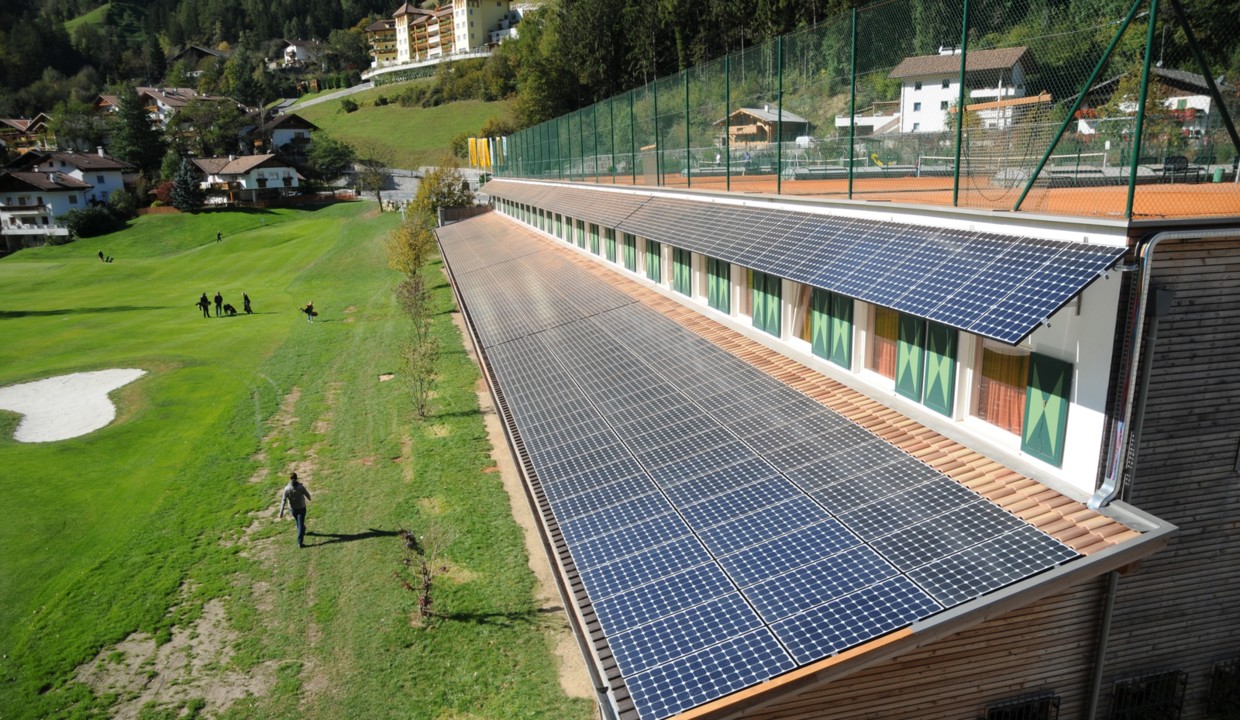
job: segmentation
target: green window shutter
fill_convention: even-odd
[[[944,415],[951,416],[953,408],[957,346],[957,330],[931,321],[927,327],[925,362],[925,382],[923,403],[928,407]]]
[[[730,263],[712,258],[707,258],[708,286],[708,300],[710,307],[725,313],[730,312]]]
[[[661,262],[661,245],[657,242],[646,240],[646,272],[648,279],[658,283],[662,283]]]
[[[781,306],[782,282],[780,278],[757,271],[753,271],[753,326],[777,337],[781,334],[780,312]]]
[[[636,272],[636,237],[631,234],[625,233],[622,235],[623,247],[623,260],[625,268],[630,271]]]
[[[1030,356],[1028,381],[1022,437],[1022,450],[1057,467],[1062,465],[1073,370],[1072,364],[1034,353]]]
[[[830,310],[831,322],[831,329],[830,336],[831,348],[829,359],[836,364],[847,369],[851,368],[852,359],[853,323],[853,301],[850,297],[832,294]]]
[[[675,291],[685,295],[691,295],[691,270],[690,265],[691,259],[691,255],[690,251],[677,248],[673,248],[673,288]]]
[[[895,389],[899,394],[919,402],[922,400],[925,345],[925,320],[909,315],[899,314],[898,337]]]
[[[830,358],[831,345],[830,341],[831,323],[830,311],[831,299],[831,293],[815,287],[812,292],[810,317],[811,327],[811,346],[813,354],[823,358]]]

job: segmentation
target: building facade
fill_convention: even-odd
[[[900,107],[900,133],[920,133],[941,132],[954,126],[950,119],[960,99],[960,56],[956,48],[942,48],[939,54],[906,58],[889,73],[888,78],[901,80]],[[1030,56],[1025,46],[1001,49],[974,51],[969,54],[965,75],[965,105],[996,102],[1024,97],[1026,69]],[[999,105],[978,111],[984,128],[1008,128],[1013,120],[1011,110],[1005,113]]]

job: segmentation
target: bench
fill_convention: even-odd
[[[1194,183],[1200,182],[1205,173],[1205,169],[1199,166],[1190,164],[1186,156],[1177,155],[1173,156],[1167,156],[1164,160],[1161,170],[1163,181],[1174,183],[1177,176],[1187,180],[1191,177]]]

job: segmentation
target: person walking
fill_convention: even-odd
[[[311,498],[310,494],[304,485],[299,482],[297,473],[290,473],[290,482],[283,489],[281,493],[282,498],[279,518],[283,517],[286,505],[290,510],[296,523],[297,533],[297,544],[299,548],[304,547],[305,523],[307,508],[306,504]]]
[[[313,318],[318,314],[314,309],[313,301],[309,301],[301,310],[302,312],[306,314],[308,322],[313,322]]]
[[[201,310],[204,318],[210,318],[210,302],[205,292],[204,291],[196,304]]]
[[[221,242],[222,240],[222,232],[218,231],[217,230],[216,242]]]
[[[98,254],[99,259],[101,262],[105,262],[105,255],[103,251],[99,249]]]
[[[218,290],[214,297],[215,314],[218,318],[222,313],[223,298],[220,292]]]
[[[243,311],[247,314],[252,314],[251,301],[247,294],[243,292]]]

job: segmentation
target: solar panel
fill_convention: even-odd
[[[625,674],[637,673],[763,626],[762,622],[738,593],[734,592],[643,625],[610,637],[608,641],[617,663]]]
[[[794,667],[794,663],[768,630],[764,628],[731,639],[627,678],[626,685],[640,716],[644,718],[664,718],[776,676]]]
[[[716,564],[706,563],[677,573],[634,586],[593,603],[593,608],[606,634],[610,636],[734,591],[734,587]]]
[[[665,717],[847,648],[1070,560],[1076,553],[879,438],[563,260],[524,243],[503,250],[504,234],[476,241],[458,229],[448,233],[444,254],[512,418],[520,448],[528,455],[533,495],[547,503],[545,521],[580,579],[579,601],[592,609],[628,691],[642,720]],[[685,236],[718,251],[753,257],[793,273],[816,273],[892,294],[891,277],[904,277],[901,295],[928,304],[927,314],[948,308],[911,269],[916,262],[975,279],[992,266],[969,254],[977,243],[955,232],[907,231],[899,226],[720,206],[703,210],[698,202],[655,207],[642,201],[640,222],[682,222],[690,216],[708,223]],[[1011,239],[977,238],[1034,269],[1007,284],[1029,298],[994,311],[993,320],[1010,329],[1038,311],[1036,283],[1077,282],[1091,258],[1057,254]],[[959,306],[981,322],[995,309],[971,296]],[[548,201],[559,191],[549,186],[531,192]],[[967,282],[938,294],[977,292]],[[865,265],[840,263],[843,256],[865,257]],[[730,228],[756,216],[759,227]]]

